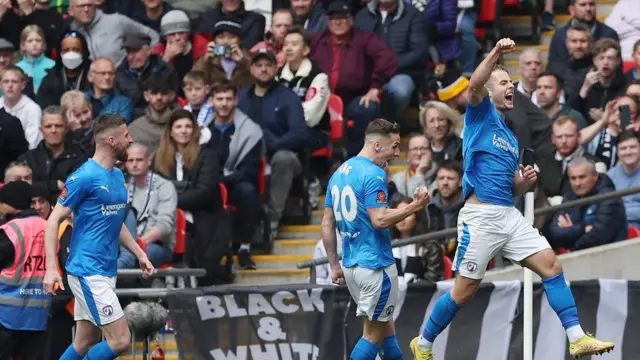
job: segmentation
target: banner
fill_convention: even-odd
[[[348,359],[351,350],[362,334],[362,319],[355,316],[355,308],[345,287],[302,285],[192,290],[185,290],[172,294],[168,300],[182,359],[245,360],[261,359],[330,360]],[[522,284],[518,281],[483,283],[474,299],[461,309],[454,320],[435,341],[434,350],[436,360],[522,360],[523,297]],[[607,360],[635,359],[640,352],[640,307],[640,281],[612,280],[570,282],[584,330],[616,344],[615,351],[597,358]],[[397,334],[405,359],[411,359],[410,340],[419,334],[437,299],[453,286],[451,282],[441,282],[436,285],[418,284],[400,286],[394,317]],[[567,339],[562,325],[548,303],[541,284],[535,284],[533,299],[533,326],[534,360],[569,360]],[[251,308],[249,297],[256,297],[252,302],[261,306]],[[294,306],[285,312],[278,310],[287,305]],[[271,336],[263,336],[266,329]]]
[[[313,360],[328,358],[324,355],[328,346],[336,308],[334,298],[336,288],[331,286],[324,287],[307,285],[291,285],[287,286],[244,287],[234,288],[229,287],[190,289],[169,293],[168,301],[181,359],[202,359],[225,360],[229,359],[300,360],[304,359]]]

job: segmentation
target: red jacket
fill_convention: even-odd
[[[349,41],[342,47],[340,54],[340,63],[338,84],[335,90],[335,94],[341,97],[346,106],[353,98],[365,95],[368,90],[372,88],[380,89],[398,72],[398,64],[396,56],[387,45],[374,34],[353,28],[351,32]],[[333,46],[331,35],[328,30],[314,35],[311,50],[309,57],[315,65],[319,67],[324,73],[331,74],[333,59]]]
[[[196,33],[192,36],[191,40],[192,44],[192,53],[194,64],[202,55],[206,54],[209,41],[205,35]],[[165,48],[165,44],[166,43],[162,42],[154,47],[153,52],[161,56],[164,54]],[[175,63],[171,65],[175,65]]]

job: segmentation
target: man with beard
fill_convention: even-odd
[[[135,120],[129,128],[130,134],[135,141],[147,147],[148,151],[152,153],[156,151],[158,147],[165,128],[173,111],[180,108],[173,102],[175,95],[175,90],[178,87],[177,80],[173,75],[159,72],[150,75],[143,84],[144,93],[143,94],[145,99],[148,104],[144,115]]]
[[[97,117],[93,126],[96,148],[94,155],[69,177],[55,207],[49,217],[45,231],[46,269],[43,283],[46,293],[54,294],[58,289],[65,290],[59,271],[56,256],[59,225],[74,212],[74,226],[66,268],[68,275],[69,286],[75,298],[74,313],[76,328],[74,343],[70,345],[61,358],[79,360],[85,358],[111,360],[130,348],[131,336],[127,322],[115,292],[119,242],[136,256],[145,277],[151,275],[154,268],[144,251],[140,248],[123,223],[127,201],[127,191],[123,173],[115,167],[117,161],[125,161],[128,147],[132,142],[124,118],[113,114],[107,114]],[[100,331],[107,338],[98,344]]]
[[[238,93],[239,102],[237,107],[251,119],[255,119],[261,126],[266,147],[267,160],[271,168],[269,211],[272,233],[274,237],[286,205],[286,201],[295,177],[302,174],[302,163],[298,156],[313,150],[310,145],[313,141],[310,130],[306,122],[301,101],[295,93],[283,85],[275,81],[277,71],[275,54],[263,48],[252,56],[251,73],[257,83],[252,87],[241,89]]]
[[[428,204],[427,209],[429,217],[429,231],[432,232],[452,228],[457,226],[457,222],[458,214],[464,203],[464,199],[461,192],[462,180],[462,168],[460,162],[453,160],[445,160],[440,165],[436,173],[436,178],[437,190],[434,192],[431,203]],[[445,250],[445,255],[451,256],[455,250],[457,242],[457,238],[453,237],[448,239],[442,239],[441,242]]]
[[[326,30],[328,25],[327,23],[328,19],[321,5],[317,4],[317,0],[291,0],[291,9],[294,14],[294,24],[302,26],[306,31],[312,34],[318,33]]]
[[[555,31],[550,45],[549,56],[549,63],[558,61],[565,62],[569,54],[565,44],[567,37],[567,33],[569,28],[576,24],[583,24],[588,28],[594,41],[605,38],[611,38],[620,41],[616,31],[596,19],[596,0],[570,0],[568,9],[573,18],[567,25]]]
[[[592,57],[590,52],[591,44],[591,33],[588,27],[582,24],[575,24],[568,28],[566,36],[566,46],[569,56],[556,61],[549,61],[546,71],[551,72],[559,76],[564,81],[564,97],[566,102],[578,95],[578,93],[587,73],[593,66]]]
[[[615,185],[616,190],[620,190],[640,186],[640,148],[640,139],[637,132],[628,130],[621,133],[618,138],[617,153],[620,160],[620,164],[610,169],[607,173]],[[626,215],[629,224],[634,226],[640,229],[640,194],[635,194],[623,197]]]
[[[561,103],[563,88],[563,82],[559,75],[549,72],[544,72],[539,75],[537,80],[535,93],[537,97],[538,105],[552,121],[556,120],[559,116],[568,116],[574,118],[578,123],[580,130],[588,125],[583,116],[578,112],[565,103],[566,104]]]

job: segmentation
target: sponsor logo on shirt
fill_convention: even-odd
[[[118,211],[123,209],[126,208],[126,203],[119,203],[121,204],[107,205],[102,205],[101,207],[101,211],[103,216],[113,216],[118,215]]]
[[[518,155],[518,150],[506,140],[496,134],[493,134],[493,146],[505,151],[514,153],[514,154]]]

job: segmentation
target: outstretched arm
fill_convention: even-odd
[[[484,87],[489,79],[494,68],[500,59],[500,55],[511,53],[515,48],[515,42],[509,38],[505,38],[498,41],[498,42],[492,50],[476,69],[471,76],[468,89],[468,101],[470,105],[475,106],[479,105],[488,94],[488,90]]]
[[[339,267],[339,261],[337,249],[336,224],[335,218],[331,207],[325,207],[324,215],[322,221],[321,227],[322,235],[322,239],[330,266],[332,268]]]

